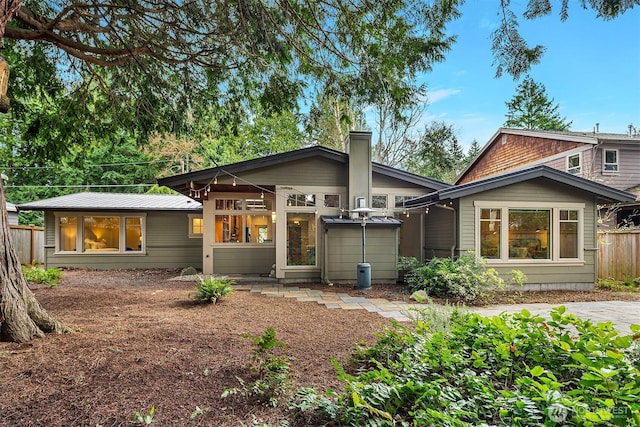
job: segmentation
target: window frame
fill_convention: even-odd
[[[580,153],[577,153],[566,156],[566,172],[573,175],[581,175],[582,173],[582,164],[583,166],[582,152],[578,152]],[[575,157],[577,157],[578,161],[578,166],[570,167],[570,160]],[[572,169],[576,169],[573,172]]]
[[[585,203],[549,203],[519,202],[475,201],[474,236],[474,250],[480,257],[481,253],[481,209],[497,209],[501,210],[502,225],[500,229],[499,245],[500,249],[500,256],[496,258],[486,258],[488,263],[509,265],[516,264],[558,264],[567,263],[572,264],[585,262],[584,249],[584,217]],[[547,249],[551,251],[548,258],[509,258],[509,209],[549,210],[551,215]],[[560,258],[560,211],[577,211],[577,258]]]
[[[140,255],[146,254],[146,213],[98,212],[54,212],[55,230],[54,254],[95,256],[112,255],[125,256]],[[119,218],[118,247],[118,251],[88,251],[84,249],[85,235],[85,218],[98,217],[102,218],[115,217]],[[60,249],[60,217],[76,217],[76,241],[75,250],[67,251]],[[140,227],[141,237],[139,250],[127,250],[126,232],[128,218],[135,218],[140,220]]]
[[[620,167],[619,149],[603,149],[602,154],[602,174],[615,174],[619,173]],[[616,159],[615,163],[607,162],[607,153],[610,152],[615,153],[615,157]],[[616,169],[607,169],[608,166],[614,166]]]
[[[198,238],[202,239],[204,234],[204,223],[203,214],[188,214],[188,223],[189,233],[188,238]],[[194,221],[200,219],[201,223],[200,227],[202,231],[197,233],[195,230]]]
[[[275,246],[276,225],[273,221],[273,215],[275,211],[275,200],[270,197],[265,197],[265,193],[229,194],[224,193],[213,199],[213,207],[212,216],[213,226],[210,232],[212,235],[212,245],[216,247],[271,247]],[[216,241],[216,218],[223,215],[237,216],[241,217],[240,237],[238,241]],[[266,216],[267,227],[271,227],[271,238],[261,243],[257,242],[247,242],[247,225],[249,216]],[[270,205],[272,209],[255,209],[255,203],[262,200]],[[224,205],[222,209],[216,209],[216,206]],[[220,204],[217,202],[225,202]]]

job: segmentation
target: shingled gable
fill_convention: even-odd
[[[601,144],[640,144],[640,136],[634,135],[587,132],[540,130],[500,128],[482,148],[478,154],[460,173],[454,183],[464,183],[501,173],[507,170],[535,165],[540,163],[554,156],[559,156],[578,151]],[[477,175],[477,171],[481,171],[481,175]]]
[[[634,194],[620,190],[543,165],[533,167],[476,181],[466,184],[449,187],[406,202],[408,208],[424,207],[438,203],[476,194],[537,178],[545,178],[563,184],[569,185],[577,189],[592,193],[602,199],[612,202],[630,202],[635,200]]]
[[[158,179],[158,185],[166,186],[187,195],[189,191],[188,183],[193,182],[201,185],[209,183],[217,176],[221,176],[226,173],[234,175],[263,168],[269,168],[301,160],[316,158],[328,159],[348,166],[348,154],[322,146],[314,146],[254,159],[253,159],[179,175]],[[444,182],[414,174],[395,168],[378,163],[372,162],[372,169],[373,173],[400,180],[413,184],[436,189],[446,188],[451,185]]]

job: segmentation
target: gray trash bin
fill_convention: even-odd
[[[356,289],[367,289],[371,288],[371,265],[368,263],[357,263],[357,284]]]

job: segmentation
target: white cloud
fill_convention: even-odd
[[[429,103],[432,104],[438,102],[455,95],[459,94],[462,91],[458,89],[440,89],[432,91],[428,91],[427,95]]]

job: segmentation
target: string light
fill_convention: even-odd
[[[232,186],[234,186],[235,188],[236,184],[236,178],[234,177]]]
[[[261,191],[261,197],[260,195],[261,199],[264,199],[264,191]]]

